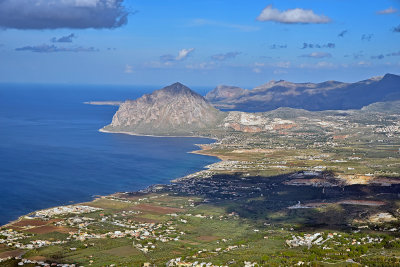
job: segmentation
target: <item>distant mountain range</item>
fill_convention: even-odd
[[[115,114],[110,125],[103,128],[102,131],[107,132],[121,132],[142,135],[155,135],[166,136],[170,135],[183,136],[191,136],[196,135],[196,132],[216,127],[223,119],[226,115],[212,106],[204,97],[191,90],[187,87],[180,83],[176,83],[162,89],[154,91],[152,94],[146,94],[135,100],[128,100],[121,104],[118,110]]]
[[[310,110],[311,111],[359,109],[372,103],[396,100],[400,100],[400,76],[392,74],[387,74],[382,77],[376,77],[366,80],[353,83],[346,83],[335,81],[329,81],[321,83],[295,83],[284,81],[271,81],[265,84],[250,90],[232,86],[218,86],[204,97],[216,107],[225,110],[235,110],[251,112],[260,112],[272,110],[282,107],[286,107]]]

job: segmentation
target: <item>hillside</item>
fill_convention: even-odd
[[[369,105],[362,108],[363,111],[370,112],[374,112],[387,113],[391,114],[392,113],[399,114],[400,112],[400,100],[396,100],[398,101],[377,102]]]

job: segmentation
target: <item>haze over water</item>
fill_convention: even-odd
[[[160,87],[152,87],[144,88],[99,86],[6,85],[2,84],[0,90],[0,225],[35,210],[60,205],[91,200],[94,195],[103,195],[121,191],[135,191],[156,183],[167,183],[171,180],[202,169],[205,165],[217,162],[216,158],[186,153],[198,149],[194,144],[211,142],[211,140],[196,138],[159,138],[100,133],[98,129],[109,123],[117,107],[85,105],[83,101],[102,100],[116,100],[133,99]]]

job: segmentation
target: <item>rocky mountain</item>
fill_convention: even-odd
[[[313,111],[328,110],[336,110],[359,109],[372,103],[400,99],[400,76],[389,74],[382,77],[376,77],[366,80],[354,83],[345,83],[334,81],[329,81],[321,83],[293,83],[285,81],[271,81],[265,84],[250,90],[229,86],[219,86],[206,95],[206,99],[212,103],[215,107],[227,110],[236,110],[252,112],[256,112],[272,110],[282,107],[286,107],[304,109]]]
[[[113,117],[111,124],[104,127],[101,131],[112,132],[128,132],[133,134],[144,135],[175,136],[188,136],[197,135],[199,132],[212,129],[219,125],[226,115],[215,108],[202,96],[196,93],[180,83],[176,83],[162,89],[154,91],[152,94],[147,94],[135,100],[128,100],[121,104],[118,110]]]

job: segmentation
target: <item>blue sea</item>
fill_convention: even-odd
[[[171,180],[201,170],[206,165],[218,161],[216,158],[186,153],[197,149],[196,144],[209,143],[213,140],[197,138],[165,138],[134,136],[119,134],[102,133],[97,130],[111,122],[112,117],[118,107],[112,106],[96,106],[83,104],[84,101],[96,101],[133,99],[162,87],[50,85],[28,85],[0,84],[0,225],[4,224],[32,211],[60,205],[89,201],[96,195],[104,195],[116,192],[135,191],[146,187],[152,184],[167,183]],[[196,90],[204,94],[204,89],[199,88]]]

